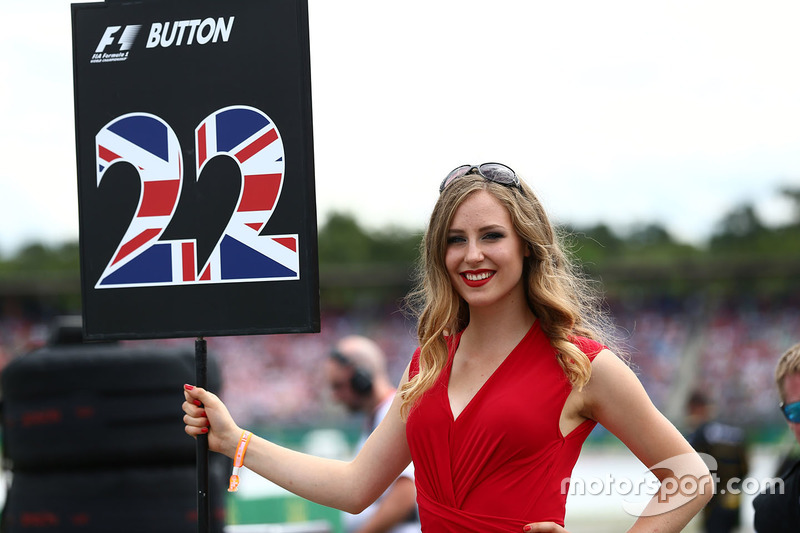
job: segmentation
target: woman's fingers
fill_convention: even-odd
[[[222,407],[222,403],[218,397],[213,393],[201,388],[186,384],[184,387],[184,395],[187,401],[199,407],[206,405],[212,408]]]
[[[185,425],[185,432],[191,436],[197,436],[209,432],[209,423],[203,403],[199,398],[206,392],[202,389],[188,385],[184,385],[184,394],[186,401],[182,404],[182,408],[185,414],[183,418]]]
[[[187,424],[184,429],[187,434],[194,437],[204,434],[206,434],[210,431],[208,426],[196,426]]]
[[[199,407],[193,404],[186,402],[184,402],[182,406],[185,413],[186,414],[185,419],[199,419],[204,422],[203,425],[208,425],[206,413],[203,407]]]
[[[238,428],[224,404],[215,394],[204,389],[187,384],[183,387],[185,400],[182,406],[184,413],[185,432],[194,437],[203,434],[209,434],[209,450],[224,453],[234,453],[242,430]]]
[[[195,403],[198,405],[201,405],[208,395],[213,395],[204,389],[188,384],[184,384],[184,394],[187,401]]]
[[[183,420],[186,426],[185,429],[186,433],[193,436],[206,433],[209,431],[209,422],[203,409],[187,402],[184,402],[183,409],[186,414],[184,415]]]

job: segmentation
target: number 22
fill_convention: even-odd
[[[285,165],[283,144],[278,129],[268,116],[256,108],[245,106],[231,106],[216,111],[204,119],[195,130],[195,170],[199,180],[204,166],[216,155],[229,155],[238,163],[243,178],[236,207],[209,258],[203,265],[197,265],[197,239],[159,240],[176,211],[183,183],[183,157],[177,136],[167,123],[155,115],[138,112],[117,117],[101,128],[96,137],[97,186],[113,163],[125,161],[137,167],[142,186],[136,211],[108,264],[95,285],[96,289],[111,288],[262,281],[299,280],[298,234],[260,235],[277,205],[284,182]]]

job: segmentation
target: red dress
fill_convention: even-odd
[[[407,422],[406,433],[415,469],[420,519],[424,530],[431,533],[448,531],[469,532],[521,532],[524,525],[531,522],[553,521],[563,526],[568,482],[582,445],[596,423],[588,420],[564,437],[559,429],[559,419],[566,400],[572,389],[556,358],[556,352],[540,328],[537,321],[454,421],[447,391],[454,353],[460,340],[460,333],[450,339],[449,359],[436,384],[426,392],[410,412]],[[600,343],[584,338],[577,338],[572,341],[592,359],[603,347]],[[409,368],[412,377],[419,372],[419,348]]]

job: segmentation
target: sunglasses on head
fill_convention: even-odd
[[[460,166],[451,171],[440,184],[439,190],[440,195],[448,185],[459,178],[469,174],[478,174],[487,180],[507,186],[513,186],[522,192],[520,181],[515,172],[509,167],[500,163],[495,163],[491,162],[478,165],[473,165],[469,164]]]
[[[796,402],[788,403],[781,403],[780,406],[781,411],[787,420],[794,423],[800,423],[800,401]]]

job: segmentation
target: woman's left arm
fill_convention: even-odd
[[[631,451],[661,482],[659,490],[643,509],[632,511],[639,517],[628,532],[680,532],[706,504],[713,494],[714,486],[707,466],[677,429],[653,404],[641,383],[632,370],[611,351],[603,350],[593,359],[591,379],[584,389],[582,415],[595,420],[619,438]]]

